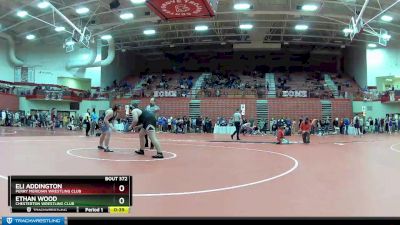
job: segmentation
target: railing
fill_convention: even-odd
[[[266,94],[264,89],[254,90],[256,89],[247,89],[243,90],[231,89],[192,89],[190,90],[168,90],[171,91],[176,91],[176,97],[181,98],[192,98],[196,99],[197,98],[218,97],[241,98],[265,98]],[[117,99],[125,98],[146,97],[154,97],[154,90],[143,90],[139,93],[124,93],[114,94],[110,97]],[[169,91],[167,90],[159,90],[162,91]]]
[[[82,98],[78,96],[63,96],[60,98],[47,98],[49,97],[43,94],[35,94],[33,95],[29,95],[25,96],[26,98],[27,99],[32,100],[36,99],[37,100],[47,100],[62,101],[60,100],[72,101],[81,102],[82,100]]]
[[[385,96],[385,93],[376,91],[369,90],[371,91],[367,91],[361,92],[362,91],[353,92],[343,91],[339,93],[340,98],[349,99],[353,101],[381,101],[383,102],[388,101],[390,100],[389,95]],[[400,97],[400,92],[399,95]]]
[[[380,96],[380,100],[382,103],[393,102],[399,102],[400,98],[400,90],[395,90],[397,91],[387,91],[381,94],[383,95]]]
[[[257,90],[255,89],[246,89],[242,90],[234,89],[207,89],[199,90],[197,96],[197,98],[210,97],[219,97],[240,98],[266,98],[266,90],[263,88],[261,88]]]
[[[25,96],[29,99],[43,99],[54,100],[61,99],[57,94],[51,95],[45,93],[57,93],[62,92],[62,100],[82,101],[82,99],[89,100],[109,100],[121,98],[149,97],[153,97],[155,90],[136,89],[124,88],[115,89],[107,91],[94,91],[90,93],[86,91],[78,90],[60,86],[58,85],[53,85],[22,83],[15,83],[3,81],[0,81],[0,93],[5,93],[20,96]],[[237,89],[202,89],[192,88],[192,90],[170,89],[177,92],[177,97],[197,98],[214,97],[248,98],[266,98],[266,90],[262,88],[256,89],[251,89],[247,88],[243,90]],[[379,92],[375,90],[371,90],[366,92],[346,92],[342,91],[338,95],[346,99],[350,99],[354,101],[373,101],[390,102],[389,92]],[[308,89],[307,94],[307,98],[315,98],[328,99],[332,98],[332,92],[327,90],[316,92]],[[400,97],[400,89],[395,91],[395,100],[397,101]],[[42,86],[51,87],[56,90],[37,89]],[[282,90],[277,90],[277,97],[283,97],[281,91]],[[31,87],[31,89],[26,89],[27,87]],[[22,85],[22,87],[17,86]]]
[[[192,88],[191,92],[190,97],[195,98],[197,97],[197,94],[199,90],[201,90],[202,85],[203,87],[204,80],[210,77],[212,75],[208,73],[203,73],[196,81],[193,88]]]
[[[331,78],[332,77],[328,74],[325,74],[324,77],[325,82],[327,86],[333,93],[335,97],[338,97],[338,88],[337,86]]]

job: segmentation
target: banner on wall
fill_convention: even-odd
[[[245,104],[241,104],[241,112],[244,117],[245,114]]]
[[[362,106],[362,111],[365,112],[366,112],[366,106]]]
[[[283,91],[282,93],[282,97],[296,97],[307,98],[307,91]]]
[[[28,82],[28,67],[21,67],[21,82]]]
[[[126,115],[129,115],[129,108],[130,106],[129,105],[125,105],[125,109]]]
[[[33,67],[15,67],[14,72],[14,81],[17,82],[26,82],[35,83],[35,68]]]
[[[390,91],[389,94],[390,99],[391,103],[393,101],[395,101],[395,92],[394,91]]]
[[[154,97],[177,97],[177,91],[154,91]]]
[[[366,106],[362,106],[362,110],[364,118],[366,116],[366,112],[367,110]]]
[[[63,98],[63,92],[61,91],[45,91],[45,100],[62,100]]]

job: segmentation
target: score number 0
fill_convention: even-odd
[[[120,185],[119,187],[119,191],[122,192],[126,191],[125,190],[125,186],[124,185]],[[119,197],[119,202],[122,206],[125,202],[125,199],[122,197],[120,199]]]

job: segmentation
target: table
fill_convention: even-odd
[[[117,122],[114,126],[115,129],[119,131],[124,131],[125,129],[124,128],[124,124],[123,123],[117,124]]]
[[[221,126],[215,125],[214,130],[214,134],[232,134],[236,130],[235,126]]]
[[[349,126],[348,129],[348,135],[356,135],[356,131],[354,127],[353,126]]]

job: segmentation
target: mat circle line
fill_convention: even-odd
[[[196,145],[196,147],[212,147],[220,149],[231,149],[251,151],[267,153],[282,156],[291,160],[294,162],[291,168],[277,175],[252,182],[236,185],[226,187],[211,189],[201,190],[197,191],[181,192],[154,193],[145,193],[133,194],[133,197],[157,197],[176,196],[180,196],[200,194],[210,193],[217,192],[232,190],[237,189],[248,187],[264,183],[274,180],[287,175],[291,173],[298,168],[299,163],[296,158],[282,153],[264,150],[255,149],[247,148],[243,148],[227,146],[220,146],[200,145]],[[0,175],[0,178],[8,180],[7,177]],[[188,144],[175,144],[179,145],[194,146]]]
[[[171,157],[161,159],[141,160],[134,160],[136,159],[128,160],[124,160],[99,158],[89,157],[74,154],[71,152],[82,150],[94,150],[98,152],[104,152],[93,148],[76,148],[74,149],[68,149],[66,153],[70,156],[83,159],[91,160],[106,161],[125,162],[143,162],[160,161],[173,159],[177,157],[178,156],[174,153],[166,151],[162,151],[171,155],[173,156]],[[132,148],[114,148],[117,149],[129,149],[133,151]],[[118,152],[111,152],[106,154],[113,154],[117,153],[118,155]],[[154,151],[155,153],[155,150],[145,150],[148,151]]]

